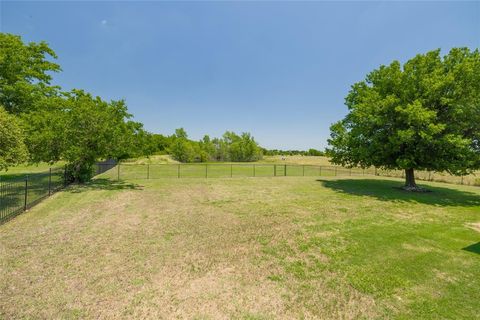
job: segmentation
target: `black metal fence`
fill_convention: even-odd
[[[398,170],[382,170],[374,168],[347,168],[335,166],[277,164],[262,164],[258,163],[226,164],[221,163],[215,164],[206,164],[202,163],[194,164],[119,164],[112,160],[96,163],[95,174],[98,178],[107,178],[112,180],[178,178],[223,178],[246,177],[270,177],[293,176],[338,176],[371,175],[397,177],[403,177],[405,172]],[[6,180],[0,180],[0,224],[33,206],[41,200],[66,186],[68,182],[65,168],[51,168],[49,171]],[[476,176],[472,176],[472,184],[463,177],[444,176],[436,173],[418,171],[415,179],[423,180],[476,185]]]
[[[303,165],[246,163],[226,164],[221,163],[215,164],[210,163],[182,164],[122,164],[114,166],[103,164],[99,164],[100,177],[118,180],[139,179],[182,178],[218,178],[251,177],[302,176],[335,176],[376,174],[375,168],[370,169],[348,168],[333,166]]]
[[[67,167],[60,168],[51,168],[45,172],[26,175],[19,177],[10,177],[6,179],[0,176],[0,224],[14,217],[20,213],[27,210],[45,198],[51,195],[57,191],[65,187],[70,183],[67,172]],[[94,175],[100,175],[117,166],[116,160],[107,160],[105,161],[96,163]]]
[[[117,161],[112,159],[110,159],[105,161],[99,162],[97,162],[95,168],[95,175],[99,175],[113,168],[117,165]]]
[[[50,168],[49,171],[35,174],[26,175],[20,178],[12,178],[5,180],[0,180],[0,224],[6,221],[20,213],[28,209],[43,199],[66,186],[65,168]]]
[[[339,166],[321,165],[270,164],[252,163],[237,163],[233,164],[225,163],[213,163],[163,164],[143,164],[119,163],[118,165],[99,163],[99,167],[98,172],[101,172],[100,177],[117,180],[142,179],[175,178],[211,178],[256,177],[299,176],[346,176],[371,175],[389,177],[404,178],[406,173],[402,170],[385,170],[372,167],[364,169],[360,168],[347,168]],[[467,185],[480,185],[480,179],[478,175],[458,176],[454,176],[443,173],[428,171],[415,171],[415,176],[417,180],[442,182]]]

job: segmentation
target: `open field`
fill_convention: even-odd
[[[253,163],[245,163],[225,162],[221,163],[217,162],[211,162],[211,164],[222,164],[226,165],[231,164],[241,164],[245,165],[245,168],[250,167],[255,163],[260,168],[262,164],[293,165],[318,166],[329,167],[333,166],[330,162],[328,157],[318,156],[264,156],[262,160]],[[474,174],[463,176],[455,176],[445,173],[422,171],[416,171],[416,175],[417,179],[421,180],[441,182],[456,184],[473,185],[480,186],[480,171]],[[178,164],[178,162],[174,160],[168,155],[156,155],[149,158],[130,159],[124,163],[129,164],[150,164],[154,165],[159,164]],[[376,173],[381,176],[403,178],[404,172],[400,170],[384,170],[378,169],[376,172],[374,168],[369,168],[364,171],[370,173]],[[363,170],[359,168],[352,170],[357,172],[357,174],[363,172]],[[253,169],[246,169],[243,171],[253,171]],[[249,176],[251,174],[244,174],[245,176]],[[198,176],[203,176],[199,172]],[[192,166],[196,164],[189,164]],[[343,169],[344,171],[349,169]]]
[[[169,155],[151,155],[150,157],[138,158],[122,160],[122,162],[130,164],[168,164],[179,163],[179,162],[175,160]]]
[[[327,166],[332,165],[329,161],[329,157],[311,156],[264,156],[263,159],[255,163],[259,164],[263,163],[274,164],[317,165],[322,165]],[[175,160],[169,155],[153,155],[147,158],[128,159],[122,162],[130,164],[165,164],[180,163]],[[240,163],[238,162],[222,162],[226,164],[235,163]],[[214,163],[220,163],[218,162],[211,162]]]
[[[0,180],[7,180],[20,177],[23,177],[28,174],[41,173],[45,173],[51,168],[59,168],[64,166],[65,162],[61,161],[53,164],[44,163],[34,164],[31,165],[27,164],[8,168],[8,171],[0,170]]]
[[[475,187],[425,183],[434,193],[410,194],[395,188],[402,181],[388,178],[280,177],[266,178],[134,180],[122,183],[100,178],[89,185],[70,187],[0,227],[0,318],[99,318],[103,319],[136,318],[164,319],[179,318],[204,319],[290,319],[294,318],[351,319],[365,318],[410,319],[477,319],[480,294],[480,189]]]
[[[330,162],[328,157],[320,156],[303,156],[297,155],[299,156],[264,156],[260,162],[268,163],[300,165],[312,165],[329,166],[333,165]]]

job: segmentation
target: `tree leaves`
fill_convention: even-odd
[[[440,57],[440,50],[435,50],[422,55],[418,55],[401,66],[397,60],[387,66],[382,66],[368,74],[365,80],[353,85],[345,101],[350,113],[342,120],[332,125],[329,152],[334,163],[350,166],[375,166],[390,169],[406,169],[410,168],[445,171],[455,174],[464,174],[480,167],[480,54],[478,50],[471,51],[467,48],[454,48],[444,57]]]
[[[16,165],[26,161],[28,153],[27,154],[27,149],[23,141],[23,132],[19,125],[18,120],[13,116],[7,113],[1,105],[0,107],[0,170],[6,169],[10,166]]]

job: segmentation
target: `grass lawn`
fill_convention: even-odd
[[[433,193],[410,194],[396,188],[402,181],[388,178],[360,177],[265,177],[259,178],[134,180],[123,182],[100,179],[86,186],[73,186],[52,196],[29,211],[0,226],[0,318],[96,318],[110,319],[127,318],[170,319],[175,318],[206,319],[313,319],[479,319],[480,283],[480,188],[433,183],[424,183]]]
[[[44,163],[34,164],[30,164],[32,165],[27,164],[11,167],[6,171],[4,170],[0,170],[0,180],[9,180],[15,178],[22,178],[26,176],[24,175],[31,174],[48,172],[49,168],[60,168],[64,166],[65,162],[61,161],[53,164]]]
[[[265,165],[288,165],[293,166],[297,165],[314,166],[321,166],[325,168],[332,168],[329,158],[322,156],[264,156],[263,159],[257,162],[246,163],[224,162],[212,162],[209,164],[222,164],[226,166],[230,164],[244,165],[246,167],[251,167],[254,163],[258,166]],[[454,176],[444,172],[438,172],[418,171],[417,169],[416,174],[417,179],[421,180],[459,184],[480,186],[480,172],[464,176]],[[126,164],[143,165],[152,164],[150,165],[169,164],[179,164],[169,155],[154,155],[148,158],[129,159],[121,162]],[[377,174],[381,176],[390,177],[403,177],[405,173],[401,170],[385,170],[377,169]],[[143,171],[137,167],[138,178],[142,178],[146,177],[146,166]],[[252,175],[251,169],[244,169],[245,173],[239,175],[248,176]],[[372,175],[375,170],[373,167],[365,170]],[[362,169],[358,168],[354,169],[357,175],[362,172]],[[204,165],[204,163],[196,163],[196,165]],[[313,175],[313,172],[308,173],[305,175]],[[273,175],[266,172],[265,175]],[[169,176],[166,172],[163,176]],[[349,171],[344,168],[343,171]],[[222,173],[218,176],[224,176]],[[192,174],[194,170],[190,170]],[[173,171],[170,175],[174,175]],[[197,175],[202,176],[202,174]]]

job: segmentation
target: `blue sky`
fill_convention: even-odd
[[[454,46],[480,47],[480,2],[200,2],[93,2],[12,2],[0,1],[0,31],[22,35],[25,41],[46,41],[58,54],[63,71],[55,76],[55,83],[66,89],[81,88],[107,99],[126,99],[130,111],[149,131],[170,134],[175,128],[184,127],[193,139],[199,139],[205,134],[218,137],[226,130],[251,132],[262,145],[269,148],[300,149],[326,147],[330,124],[342,118],[348,112],[343,102],[351,84],[361,80],[372,69],[395,60],[405,61],[416,54],[439,48],[445,53]]]

